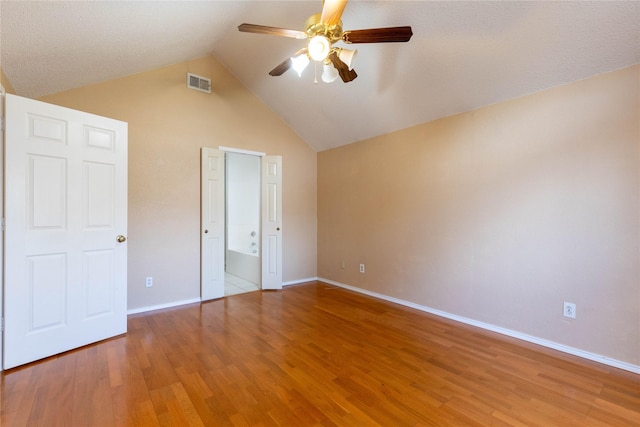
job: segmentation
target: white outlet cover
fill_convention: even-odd
[[[568,318],[572,318],[575,319],[576,317],[576,304],[574,303],[564,302],[563,309],[563,316]]]

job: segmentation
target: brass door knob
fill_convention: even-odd
[[[118,235],[116,238],[117,242],[121,243],[126,241],[126,237],[122,235]]]

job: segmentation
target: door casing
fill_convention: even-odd
[[[4,289],[4,205],[4,136],[5,116],[4,112],[5,94],[5,90],[0,82],[0,207],[1,227],[2,231],[0,239],[0,267],[0,371],[3,371],[3,356],[4,328],[4,305],[3,301]]]

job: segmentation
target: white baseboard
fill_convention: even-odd
[[[294,285],[309,282],[321,280],[316,277],[310,277],[312,278],[307,278],[284,282],[282,284],[283,287],[291,285]]]
[[[316,280],[363,294],[419,310],[425,312],[501,334],[526,341],[569,354],[610,366],[635,373],[640,375],[640,366],[568,346],[537,337],[460,316],[392,297],[323,278],[317,278]]]
[[[197,303],[201,302],[201,298],[194,298],[192,299],[184,300],[163,304],[132,309],[127,311],[127,315],[137,314],[146,312],[151,311],[175,307],[188,304]],[[281,283],[283,287],[293,285],[309,282],[320,280],[316,277],[306,278]]]
[[[137,314],[146,312],[151,311],[175,307],[188,304],[197,303],[201,302],[201,298],[194,298],[192,299],[184,300],[163,304],[132,309],[127,311],[127,315]],[[283,287],[293,285],[309,282],[320,280],[316,277],[306,278],[281,283]]]
[[[170,308],[183,305],[202,302],[200,298],[194,298],[192,299],[184,300],[163,304],[132,309],[127,311],[127,315],[142,313],[150,311],[158,310],[163,309]]]

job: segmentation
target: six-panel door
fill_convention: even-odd
[[[127,258],[127,123],[11,95],[6,96],[5,208],[6,214],[5,253],[5,322],[4,369],[10,368],[126,332]]]

